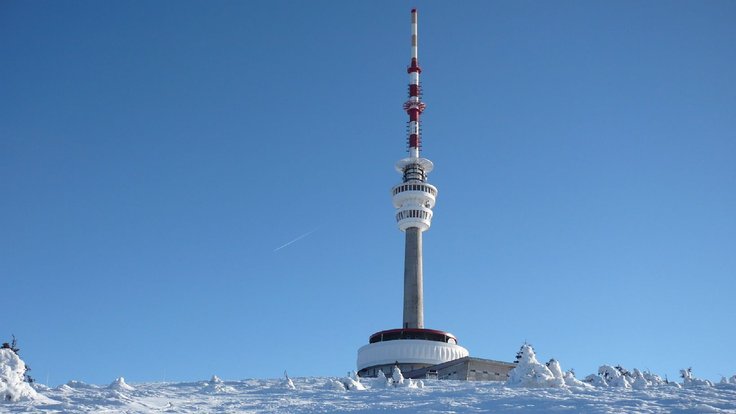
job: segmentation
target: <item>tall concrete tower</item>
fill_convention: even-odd
[[[403,328],[424,328],[423,299],[422,233],[430,228],[437,190],[434,186],[427,183],[427,175],[433,168],[433,164],[430,160],[420,157],[421,149],[421,137],[420,116],[426,106],[421,100],[420,68],[418,64],[418,31],[417,12],[415,8],[411,14],[411,60],[407,71],[409,75],[409,97],[403,106],[409,117],[407,138],[409,157],[399,160],[396,165],[396,170],[403,175],[403,182],[392,189],[393,205],[397,208],[396,219],[400,230],[405,232],[404,302],[403,313]]]
[[[407,70],[409,77],[409,97],[403,107],[409,116],[408,127],[408,157],[397,161],[395,168],[403,177],[402,182],[392,188],[392,199],[396,212],[396,218],[399,229],[405,233],[404,295],[403,306],[403,328],[380,331],[370,336],[369,343],[358,350],[357,367],[361,376],[375,376],[380,369],[387,374],[397,364],[404,373],[422,369],[468,356],[468,350],[458,345],[455,335],[443,331],[424,328],[423,294],[422,233],[430,228],[437,192],[437,188],[427,182],[427,174],[433,170],[433,163],[428,159],[421,157],[421,136],[420,117],[426,106],[421,100],[420,68],[418,62],[418,12],[414,8],[411,12],[411,61]]]

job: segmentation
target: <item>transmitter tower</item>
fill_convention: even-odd
[[[426,329],[424,325],[423,292],[422,234],[430,228],[438,189],[426,181],[434,166],[430,160],[421,156],[422,142],[420,118],[426,106],[422,99],[420,78],[421,70],[418,61],[418,12],[415,8],[411,12],[411,60],[407,70],[409,78],[408,92],[409,96],[403,107],[408,116],[407,138],[408,156],[398,161],[394,167],[402,176],[402,182],[391,189],[392,201],[395,208],[397,225],[405,235],[404,291],[403,304],[403,324],[401,328],[381,331],[370,336],[369,343],[358,350],[357,367],[361,376],[376,376],[379,370],[389,374],[396,364],[404,372],[416,371],[469,356],[468,350],[458,345],[455,336],[445,331]]]

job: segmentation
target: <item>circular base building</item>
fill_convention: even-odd
[[[469,352],[464,348],[458,345],[456,337],[448,332],[428,329],[406,329],[383,330],[370,336],[369,343],[358,350],[357,367],[359,375],[363,377],[376,377],[379,370],[390,376],[394,366],[398,366],[401,371],[407,373],[469,356]]]

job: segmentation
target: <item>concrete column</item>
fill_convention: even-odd
[[[422,254],[422,232],[419,228],[411,227],[405,230],[405,258],[404,281],[404,295],[403,328],[424,328],[423,311],[423,277]]]

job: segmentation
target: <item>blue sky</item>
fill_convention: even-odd
[[[122,374],[129,382],[257,377],[339,375],[354,368],[356,352],[372,332],[401,326],[404,235],[395,227],[389,189],[400,180],[392,165],[404,155],[410,8],[419,7],[422,78],[427,109],[423,117],[424,155],[436,163],[429,180],[440,189],[432,228],[424,237],[426,326],[453,332],[474,356],[510,361],[524,340],[534,344],[541,359],[554,357],[583,377],[605,362],[676,376],[678,369],[692,366],[696,376],[714,379],[735,373],[736,215],[736,3],[727,1],[565,2],[186,2],[7,1],[0,3],[0,271],[3,308],[0,336],[15,334],[36,378],[54,385],[73,379],[106,384]]]

